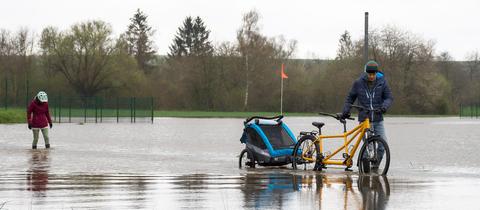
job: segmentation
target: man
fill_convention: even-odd
[[[358,104],[364,107],[380,110],[380,112],[376,112],[368,113],[368,110],[361,110],[358,115],[359,122],[363,122],[368,117],[376,134],[380,135],[385,141],[387,140],[385,130],[383,123],[383,115],[391,105],[393,101],[392,94],[384,75],[379,72],[379,65],[374,61],[370,61],[365,64],[364,72],[359,79],[355,81],[346,99],[342,114],[343,119],[350,116],[351,105],[358,99]],[[383,157],[384,151],[383,145],[377,149],[380,157]]]

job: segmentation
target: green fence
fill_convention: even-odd
[[[459,114],[460,118],[464,117],[475,118],[479,118],[480,116],[480,104],[471,104],[465,105],[467,104],[462,104],[460,105]]]
[[[93,97],[89,98],[69,97],[55,96],[57,97],[49,97],[50,112],[52,113],[53,120],[59,123],[66,122],[81,122],[85,123],[89,122],[100,123],[105,121],[112,122],[129,121],[133,123],[138,122],[153,122],[154,118],[154,98],[152,97],[145,98],[133,97],[117,97],[111,98]]]

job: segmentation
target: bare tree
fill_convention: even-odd
[[[73,25],[70,30],[63,32],[59,32],[55,29],[51,27],[45,28],[42,33],[41,42],[41,47],[47,67],[63,74],[68,82],[75,90],[80,95],[86,97],[92,97],[100,91],[110,88],[111,84],[109,80],[112,76],[113,70],[111,67],[115,44],[110,37],[112,32],[110,26],[104,22],[100,21],[91,21]]]
[[[473,81],[473,79],[475,75],[480,69],[480,56],[478,51],[472,51],[474,52],[470,52],[466,57],[468,70],[469,71],[470,81]]]
[[[244,59],[245,64],[244,68],[245,74],[245,87],[244,106],[244,110],[246,110],[248,106],[249,90],[250,82],[251,84],[250,77],[250,72],[255,68],[249,65],[249,60],[252,56],[251,55],[256,43],[262,42],[266,42],[266,40],[260,33],[260,28],[258,23],[260,16],[256,9],[248,12],[243,16],[241,28],[237,32],[238,49],[241,55]]]

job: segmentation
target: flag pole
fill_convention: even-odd
[[[281,115],[283,115],[283,84],[284,76],[283,78],[284,70],[284,65],[282,62],[281,71],[281,101],[280,99],[281,103],[280,109]]]
[[[281,105],[280,110],[282,116],[283,114],[283,82],[284,78],[282,76],[281,78]],[[282,65],[282,73],[283,71],[283,63]]]

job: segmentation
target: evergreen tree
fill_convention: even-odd
[[[151,38],[155,32],[149,24],[148,26],[147,19],[148,16],[138,9],[132,18],[130,19],[131,21],[126,32],[122,37],[126,40],[127,44],[127,50],[130,55],[134,56],[140,69],[147,71],[153,67],[150,63],[154,57],[155,53],[153,42]]]
[[[192,54],[198,56],[203,55],[211,55],[213,52],[213,48],[211,42],[209,41],[209,37],[210,31],[206,29],[206,27],[204,23],[201,18],[197,16],[195,20],[195,22],[193,26],[193,44],[192,49],[193,47]]]
[[[183,22],[183,26],[179,27],[173,43],[170,47],[170,53],[168,54],[170,58],[174,57],[189,56],[201,56],[212,55],[213,51],[213,46],[209,40],[209,36],[210,32],[206,27],[202,19],[197,16],[194,21],[192,17],[188,16]]]

